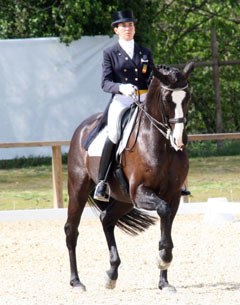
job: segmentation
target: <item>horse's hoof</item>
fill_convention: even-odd
[[[78,290],[82,292],[85,292],[86,290],[86,286],[82,284],[81,285],[73,286],[74,290]]]
[[[117,280],[111,280],[106,273],[105,280],[105,288],[109,289],[113,289],[117,286],[116,285]]]
[[[73,288],[77,290],[77,289],[84,292],[86,291],[86,286],[84,285],[79,281],[71,281],[70,284]]]
[[[163,293],[169,294],[173,294],[177,292],[176,288],[175,287],[171,285],[168,285],[162,288],[161,289]]]

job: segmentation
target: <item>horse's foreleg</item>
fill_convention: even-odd
[[[160,289],[164,292],[174,293],[176,292],[176,288],[168,283],[167,276],[167,274],[168,270],[161,270],[160,272],[159,289]]]
[[[160,272],[159,289],[167,291],[174,292],[176,291],[175,287],[171,286],[168,282],[167,275],[168,269],[171,263],[173,257],[172,252],[173,247],[173,243],[171,235],[171,232],[173,220],[173,215],[172,213],[171,217],[161,217],[161,238],[159,244],[159,264]]]
[[[171,234],[172,223],[178,207],[177,201],[173,201],[177,203],[170,206],[167,202],[163,200],[152,190],[140,184],[136,190],[135,196],[134,200],[138,208],[142,208],[148,210],[156,210],[161,219],[161,239],[159,243],[159,254],[160,258],[159,261],[160,275],[159,288],[163,290],[171,291],[175,291],[175,288],[168,283],[167,274],[167,270],[171,263],[172,259],[172,254],[173,244]]]
[[[117,203],[111,203],[106,210],[101,213],[100,217],[108,246],[110,258],[110,269],[106,271],[106,282],[105,287],[109,289],[113,289],[115,288],[118,276],[118,269],[121,262],[117,248],[114,232],[115,225],[120,217],[124,215],[132,209],[132,205],[121,204]]]
[[[142,185],[139,185],[136,190],[133,196],[132,196],[135,203],[138,208],[140,208],[153,211],[154,209],[158,213],[160,217],[169,217],[171,214],[171,209],[170,209],[168,204],[158,196],[157,195],[153,190]]]
[[[77,268],[76,249],[78,234],[78,228],[82,212],[85,204],[82,206],[76,203],[77,204],[72,204],[71,198],[69,201],[68,214],[68,216],[67,221],[64,227],[65,232],[66,236],[66,244],[69,252],[70,266],[70,273],[71,271],[70,280],[70,285],[73,287],[78,287],[85,291],[86,287],[82,284],[79,278]]]

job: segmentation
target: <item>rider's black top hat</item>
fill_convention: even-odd
[[[112,28],[113,27],[117,26],[117,24],[125,22],[132,22],[136,23],[138,19],[134,18],[133,13],[131,10],[121,10],[123,11],[118,11],[113,14],[113,22],[111,24]]]

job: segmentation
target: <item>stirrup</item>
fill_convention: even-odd
[[[107,188],[108,184],[103,181],[100,181],[97,185],[95,189],[94,195],[94,199],[101,201],[108,202],[109,202],[110,198],[110,196],[107,192]]]

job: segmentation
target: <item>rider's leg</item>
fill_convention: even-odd
[[[118,142],[120,135],[119,123],[120,121],[121,115],[126,108],[130,107],[133,101],[130,97],[128,97],[118,94],[116,94],[113,99],[109,107],[108,114],[108,137],[105,142],[100,162],[98,180],[99,178],[99,182],[96,187],[94,195],[94,199],[102,201],[109,201],[109,197],[106,193],[107,184],[106,183],[108,176],[109,169],[109,165],[113,157],[113,152],[115,151],[116,143]]]
[[[109,197],[106,193],[107,184],[106,183],[108,176],[109,170],[111,165],[111,161],[114,155],[115,147],[116,145],[108,138],[107,138],[104,145],[102,155],[100,162],[98,177],[99,182],[96,187],[94,195],[94,199],[96,199],[102,201],[109,201]]]

